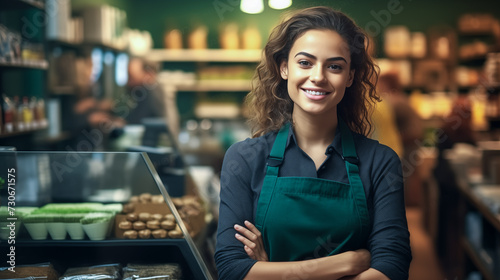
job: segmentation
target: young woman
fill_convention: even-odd
[[[220,213],[215,258],[220,279],[407,279],[411,255],[404,204],[403,183],[399,158],[391,149],[365,137],[370,129],[369,117],[370,107],[378,98],[375,92],[376,68],[366,50],[367,36],[353,21],[344,14],[327,7],[315,7],[300,11],[274,29],[264,49],[264,55],[255,75],[256,85],[247,98],[254,130],[253,138],[234,144],[226,153],[221,173]]]

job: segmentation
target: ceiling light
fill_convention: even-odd
[[[284,9],[290,7],[292,3],[292,0],[269,0],[269,6],[274,9]]]
[[[263,0],[241,0],[240,8],[243,12],[251,14],[255,14],[260,13],[264,10],[264,5]]]

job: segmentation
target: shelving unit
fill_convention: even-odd
[[[152,61],[163,62],[259,62],[261,59],[261,50],[231,50],[215,49],[195,50],[181,49],[177,50],[159,49],[153,49],[147,56],[148,59]]]
[[[497,231],[500,233],[500,215],[492,213],[490,209],[484,205],[484,203],[479,200],[476,195],[472,193],[471,188],[468,183],[462,180],[458,180],[457,183],[458,187],[462,194],[474,208],[475,208],[481,213],[488,223],[492,225],[495,229]]]
[[[181,85],[177,86],[177,91],[209,91],[230,92],[234,92],[241,91],[243,92],[251,90],[252,82],[251,80],[202,80],[190,85]]]
[[[495,280],[494,276],[490,270],[491,269],[487,268],[479,253],[477,251],[464,236],[461,240],[461,245],[467,255],[478,269],[483,276],[486,280]]]
[[[32,133],[38,131],[42,131],[44,130],[49,126],[47,125],[43,126],[41,126],[34,129],[30,129],[19,131],[12,132],[8,133],[4,133],[0,134],[0,139],[5,138],[7,138],[15,136],[19,136]]]
[[[18,68],[35,69],[39,69],[44,70],[48,69],[48,63],[45,59],[40,61],[25,61],[5,62],[0,62],[0,67],[11,68]]]
[[[232,50],[220,49],[153,49],[145,56],[148,60],[161,63],[167,68],[171,65],[188,65],[194,68],[194,72],[198,72],[206,67],[226,65],[231,66],[252,65],[252,69],[257,63],[261,61],[262,54],[262,50],[258,49],[251,50],[239,49]],[[176,104],[179,92],[193,92],[196,94],[203,94],[204,96],[221,93],[227,95],[233,93],[248,93],[252,88],[252,82],[250,78],[234,77],[227,77],[226,73],[220,72],[220,77],[201,77],[197,79],[178,82],[165,78],[159,77],[158,81],[162,86],[167,102],[171,104]],[[180,130],[176,128],[181,124],[181,117],[176,108],[172,108],[167,104],[167,112],[169,119],[172,121],[175,132]],[[196,115],[195,108],[190,114]],[[213,116],[213,119],[219,119],[219,116]],[[203,118],[211,118],[204,115]],[[196,106],[194,101],[192,106]],[[242,97],[238,95],[237,99]],[[193,102],[192,99],[187,102]],[[249,76],[248,73],[244,76]],[[175,68],[175,66],[170,67]]]
[[[500,255],[497,250],[500,250],[500,214],[494,213],[490,209],[473,191],[475,185],[468,181],[468,176],[460,166],[451,161],[451,166],[455,173],[456,189],[459,198],[455,205],[454,216],[448,218],[452,221],[458,221],[460,222],[447,232],[454,231],[458,238],[459,243],[457,247],[453,249],[454,258],[460,263],[457,263],[459,279],[465,279],[468,273],[474,270],[479,271],[483,278],[487,280],[500,280]],[[470,212],[479,214],[482,226],[476,229],[469,228],[472,226],[466,224],[466,214]],[[471,230],[479,230],[481,234],[480,239],[481,244],[473,244],[466,234],[466,226]],[[480,242],[476,239],[475,242]]]
[[[19,44],[20,52],[25,52],[23,45],[26,42],[39,44],[34,50],[37,54],[37,58],[25,59],[24,56],[17,52],[13,56],[5,58],[0,61],[0,83],[2,86],[0,94],[4,94],[12,99],[12,97],[19,97],[20,100],[25,96],[29,98],[33,97],[42,98],[46,97],[45,87],[46,73],[49,67],[49,63],[45,58],[44,25],[38,27],[31,36],[24,38],[25,34],[21,35],[23,27],[22,28],[21,19],[17,25],[14,18],[19,16],[21,17],[29,14],[34,11],[45,20],[45,1],[23,0],[5,0],[0,2],[0,9],[2,13],[2,23],[8,31],[17,35],[21,41]],[[1,131],[0,135],[1,145],[16,146],[21,149],[26,149],[33,144],[33,135],[46,129],[49,125],[43,125],[32,129],[16,130],[11,132]],[[29,79],[30,87],[24,84],[29,84],[23,79]],[[3,98],[0,102],[0,107],[4,105]],[[25,50],[33,51],[30,46]],[[31,86],[33,84],[37,86]]]

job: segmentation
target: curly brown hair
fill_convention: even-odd
[[[261,136],[269,132],[278,130],[287,122],[292,120],[293,103],[288,94],[286,81],[280,76],[280,64],[288,58],[290,50],[296,39],[308,30],[334,30],[345,40],[349,47],[351,58],[351,69],[356,69],[352,85],[346,89],[346,93],[338,106],[338,116],[343,119],[351,130],[364,135],[368,135],[372,128],[370,120],[370,114],[374,103],[380,100],[375,90],[378,76],[378,70],[367,50],[369,39],[363,30],[355,24],[353,20],[343,13],[328,7],[319,6],[301,10],[282,22],[274,28],[263,51],[263,57],[255,72],[252,91],[246,96],[245,101],[249,111],[249,123],[252,128],[253,137]]]

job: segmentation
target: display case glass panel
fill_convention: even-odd
[[[0,222],[1,256],[3,265],[9,261],[9,241],[14,239],[15,265],[50,262],[60,271],[77,266],[119,263],[123,266],[132,263],[156,264],[173,263],[180,265],[184,279],[212,279],[192,238],[201,230],[195,220],[204,221],[204,212],[195,198],[179,197],[170,198],[166,184],[155,171],[155,166],[146,153],[136,152],[54,152],[0,151],[0,183],[4,183],[0,191]],[[107,227],[97,238],[95,228],[99,222],[107,223]],[[79,233],[69,229],[69,223],[80,223],[84,230]],[[33,225],[45,224],[45,229],[30,229]],[[53,226],[59,226],[63,233],[57,233]],[[7,226],[15,223],[15,231]]]

